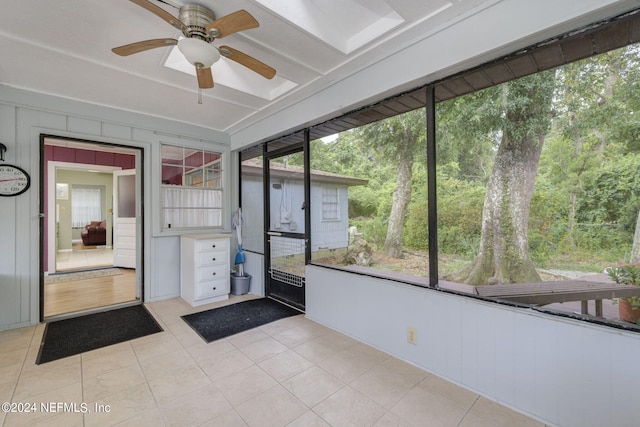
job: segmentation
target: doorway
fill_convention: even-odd
[[[53,183],[46,190],[49,195],[45,213],[47,224],[45,274],[52,275],[87,269],[113,266],[112,222],[111,218],[113,185],[113,173],[120,170],[120,167],[60,161],[47,161],[47,183]],[[78,216],[77,210],[82,210]]]
[[[142,170],[142,150],[137,148],[41,135],[42,178],[41,183],[41,256],[40,319],[48,321],[81,315],[111,307],[119,307],[141,303],[142,288],[141,259],[141,174],[135,173]],[[115,239],[118,207],[118,179],[124,175],[128,177],[127,187],[131,204],[126,209],[129,223],[126,241]],[[127,262],[121,263],[113,256],[120,249],[128,255]]]
[[[272,153],[265,158],[265,238],[266,290],[267,296],[288,304],[301,310],[305,309],[305,266],[307,261],[306,215],[306,198],[303,148],[300,146],[295,148]]]

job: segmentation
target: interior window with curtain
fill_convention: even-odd
[[[162,207],[163,229],[180,228],[217,227],[222,226],[222,154],[220,153],[167,145],[162,145]]]
[[[81,228],[93,221],[98,221],[102,220],[101,192],[100,189],[94,188],[72,188],[72,227],[77,228]]]

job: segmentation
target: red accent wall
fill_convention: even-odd
[[[55,161],[74,163],[90,164],[108,166],[117,166],[123,169],[131,169],[135,168],[135,156],[126,154],[101,152],[101,151],[78,149],[66,147],[52,146],[45,146],[45,162]]]

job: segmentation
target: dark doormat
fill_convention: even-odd
[[[36,364],[40,364],[141,337],[164,331],[142,304],[129,307],[102,312],[74,318],[51,322],[46,325]]]
[[[207,343],[284,318],[301,314],[302,312],[268,298],[259,298],[197,313],[181,316],[183,320],[193,328]]]

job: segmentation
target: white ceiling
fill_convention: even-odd
[[[446,28],[453,28],[477,13],[490,13],[499,19],[501,14],[512,13],[518,0],[325,0],[182,0],[150,1],[177,17],[179,7],[187,2],[208,6],[219,18],[242,8],[248,11],[260,22],[260,27],[231,35],[213,44],[228,45],[255,57],[277,69],[277,76],[270,81],[225,58],[212,66],[216,87],[203,91],[203,104],[198,104],[197,80],[194,76],[164,66],[173,51],[171,47],[155,49],[125,57],[115,55],[110,48],[143,40],[158,38],[178,38],[179,32],[163,20],[128,0],[60,0],[53,2],[38,0],[0,1],[4,3],[0,17],[0,84],[179,121],[230,134],[239,132],[262,118],[275,114],[339,81],[343,81],[361,71]],[[580,0],[593,10],[613,4],[621,8],[637,5],[638,1]],[[511,22],[504,22],[506,32]],[[563,3],[579,0],[556,0]]]

